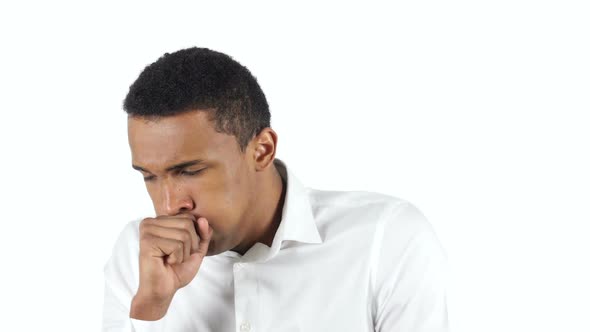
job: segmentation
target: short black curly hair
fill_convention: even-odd
[[[270,112],[266,98],[256,79],[246,67],[240,64],[228,55],[205,48],[193,47],[170,53],[166,53],[155,62],[147,66],[131,86],[123,104],[124,111],[131,117],[143,117],[149,120],[156,120],[161,117],[170,116],[194,110],[202,110],[210,112],[209,119],[215,122],[215,131],[235,136],[241,151],[244,152],[251,139],[263,129],[270,126]]]

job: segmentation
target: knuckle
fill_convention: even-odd
[[[188,221],[183,223],[182,226],[183,229],[187,231],[190,231],[193,226],[192,224],[192,220],[188,220]]]
[[[187,232],[183,232],[182,235],[182,239],[185,243],[186,242],[191,240],[191,237],[189,233]]]
[[[152,238],[152,237],[149,233],[144,231],[140,235],[140,242],[150,242]]]
[[[151,231],[152,227],[151,225],[147,224],[143,224],[141,225],[140,226],[139,232],[140,234],[140,238],[142,238],[149,235]]]
[[[145,218],[147,219],[143,219],[141,223],[140,221],[139,227],[139,231],[141,232],[148,228],[152,225],[151,218]]]
[[[147,217],[149,218],[144,218],[141,222],[140,224],[151,224],[153,222],[153,218],[151,218]]]

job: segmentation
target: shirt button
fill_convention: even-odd
[[[249,323],[247,322],[243,322],[240,326],[240,331],[243,332],[249,332],[251,329],[251,327]]]

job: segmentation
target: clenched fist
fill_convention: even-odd
[[[140,241],[139,274],[139,285],[138,290],[131,303],[130,317],[143,320],[158,320],[165,315],[176,291],[191,282],[196,275],[203,260],[207,253],[213,231],[204,217],[195,220],[195,216],[188,214],[181,214],[174,216],[161,216],[154,218],[146,218],[140,223],[139,230]]]

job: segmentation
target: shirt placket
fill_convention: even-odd
[[[259,298],[257,292],[257,283],[254,264],[240,263],[235,263],[233,268],[234,278],[234,292],[236,328],[236,332],[253,332],[257,330],[257,322],[258,314],[257,310],[259,306]]]

